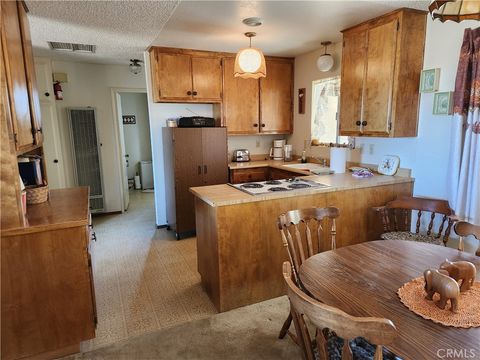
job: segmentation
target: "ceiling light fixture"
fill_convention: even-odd
[[[322,72],[327,72],[331,70],[334,64],[334,61],[332,55],[327,53],[327,47],[333,43],[330,41],[323,41],[325,42],[321,42],[321,44],[325,49],[324,48],[325,53],[320,56],[317,60],[317,68]]]
[[[263,19],[259,17],[250,17],[242,20],[243,23],[248,26],[255,27],[259,26],[263,24]]]
[[[257,79],[261,77],[266,77],[266,65],[264,55],[260,49],[251,47],[252,37],[256,36],[256,32],[248,32],[243,35],[249,38],[250,42],[250,46],[248,48],[244,48],[239,51],[236,56],[234,68],[234,76],[244,78],[246,79],[250,78]]]
[[[429,7],[429,11],[433,19],[438,19],[442,22],[449,20],[456,22],[460,22],[463,20],[480,20],[480,1],[476,0],[437,0],[430,3]]]
[[[131,59],[130,62],[129,68],[130,72],[136,75],[141,73],[142,69],[141,62],[142,64],[142,61],[137,59]]]

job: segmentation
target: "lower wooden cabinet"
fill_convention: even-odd
[[[271,180],[277,180],[286,179],[298,176],[302,176],[297,173],[281,169],[270,167],[256,167],[258,168],[235,169],[230,169],[230,183],[235,184],[243,183],[248,182],[257,182]]]
[[[96,313],[93,271],[90,251],[92,234],[90,226],[88,187],[51,190],[49,202],[29,206],[27,216],[30,223],[25,227],[3,230],[1,236],[1,358],[5,360],[29,357],[54,358],[78,351],[80,342],[95,337]]]

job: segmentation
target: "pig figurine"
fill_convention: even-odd
[[[475,280],[476,276],[476,268],[474,264],[470,262],[466,261],[462,261],[452,262],[447,259],[440,266],[440,270],[446,270],[448,273],[448,275],[457,281],[462,281],[460,287],[460,292],[468,291],[473,284]]]
[[[432,300],[434,293],[439,293],[440,299],[436,304],[439,308],[444,309],[449,299],[451,303],[451,312],[457,312],[458,306],[458,302],[460,291],[458,283],[452,278],[448,276],[448,272],[445,270],[428,269],[424,271],[425,286],[425,290],[427,293],[426,299]]]

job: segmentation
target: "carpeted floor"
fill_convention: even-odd
[[[208,318],[190,322],[181,325],[147,334],[89,352],[76,355],[66,358],[70,360],[85,359],[145,360],[150,359],[167,360],[220,360],[279,359],[301,359],[301,354],[298,347],[288,337],[282,340],[277,339],[278,332],[282,325],[289,308],[286,296],[215,315]]]
[[[140,335],[214,315],[216,311],[200,284],[200,277],[197,271],[196,254],[196,242],[194,238],[176,241],[172,232],[162,229],[156,229],[153,200],[154,194],[131,190],[129,210],[123,214],[94,217],[94,227],[98,240],[93,245],[94,278],[98,316],[98,322],[95,339],[82,343],[81,350],[87,351]]]

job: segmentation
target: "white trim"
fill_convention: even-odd
[[[117,111],[117,99],[116,95],[122,93],[147,93],[146,88],[133,88],[111,87],[112,108],[113,112],[114,132],[114,136],[116,145],[115,154],[120,171],[121,182],[120,182],[121,206],[121,212],[124,213],[126,209],[125,208],[125,196],[124,189],[127,188],[128,190],[128,184],[125,184],[125,179],[127,179],[124,169],[123,157],[121,145],[120,132],[120,126],[122,126],[119,120],[121,115]]]

